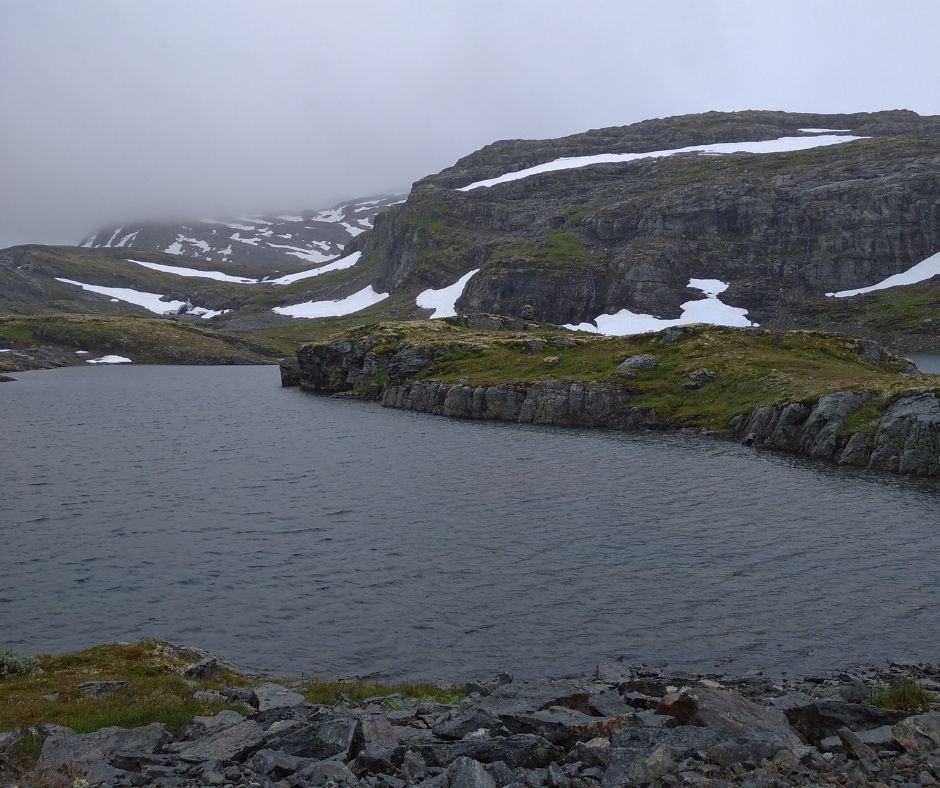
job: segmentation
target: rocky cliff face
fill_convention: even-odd
[[[448,335],[436,343],[411,343],[403,334],[365,333],[329,342],[306,345],[298,352],[297,363],[282,366],[282,382],[316,392],[347,393],[380,401],[383,406],[457,418],[509,421],[528,424],[625,429],[681,429],[684,422],[664,416],[655,407],[639,404],[629,382],[636,374],[626,369],[623,381],[546,379],[515,383],[451,382],[436,374],[449,357],[482,352],[472,341]],[[881,403],[872,391],[837,391],[809,399],[753,404],[752,408],[733,417],[724,429],[703,432],[755,446],[874,470],[940,477],[940,379],[935,390],[910,391]],[[713,376],[703,369],[684,388],[690,392],[701,388]],[[872,343],[863,343],[860,352],[881,363],[883,352]],[[540,353],[552,350],[551,339],[532,338]],[[652,355],[636,368],[659,364]],[[668,335],[658,341],[675,342]],[[559,348],[564,337],[557,337]]]
[[[461,310],[517,314],[524,304],[533,304],[537,320],[575,324],[622,308],[676,318],[680,304],[696,296],[686,287],[690,278],[719,278],[731,284],[723,300],[750,310],[750,317],[765,326],[807,326],[805,304],[825,301],[824,293],[871,284],[906,269],[940,249],[940,119],[897,111],[854,115],[818,115],[765,112],[717,113],[651,121],[554,140],[497,142],[416,184],[407,202],[377,219],[375,232],[358,242],[366,261],[377,266],[376,288],[394,292],[446,286],[471,269],[480,268],[457,303]],[[552,172],[465,192],[455,190],[470,183],[566,156],[647,151],[726,141],[763,140],[803,134],[802,128],[838,129],[871,139],[789,153],[704,156],[692,154]]]

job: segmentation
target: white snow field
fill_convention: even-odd
[[[322,301],[310,301],[284,307],[276,307],[271,310],[276,313],[296,318],[316,318],[341,316],[354,313],[380,302],[388,297],[389,293],[377,293],[371,285],[342,299]]]
[[[165,297],[158,294],[139,291],[128,288],[118,288],[92,285],[72,280],[55,277],[56,281],[80,287],[84,290],[111,297],[112,301],[122,301],[140,306],[152,312],[162,315],[169,311],[176,312],[185,302],[174,300],[161,300]],[[206,319],[214,317],[224,313],[229,310],[215,311],[200,307],[190,310],[190,314],[194,314]]]
[[[442,289],[428,289],[417,295],[416,302],[417,306],[426,309],[433,309],[430,319],[450,317],[456,316],[455,303],[462,294],[467,283],[480,269],[470,270],[453,284]]]
[[[357,251],[318,268],[289,274],[273,280],[265,280],[269,283],[277,285],[285,285],[308,278],[315,277],[332,271],[341,270],[354,266],[359,260],[362,253]]]
[[[137,236],[139,231],[135,231],[128,234],[121,238],[119,242],[116,245],[116,247],[122,247],[126,246],[129,242],[133,241],[136,236]]]
[[[234,276],[218,271],[208,271],[183,267],[172,266],[130,259],[125,260],[127,261],[153,270],[187,277],[206,278],[218,281],[245,284],[255,284],[259,280],[243,277]]]
[[[899,286],[915,284],[929,279],[940,274],[940,251],[903,272],[893,275],[874,285],[850,290],[826,293],[828,297],[844,298]]]
[[[808,137],[784,137],[771,140],[747,142],[717,143],[665,150],[636,153],[604,154],[562,158],[493,178],[478,181],[457,189],[459,191],[467,191],[522,179],[536,174],[584,167],[599,164],[625,162],[649,158],[659,158],[685,153],[725,154],[738,153],[773,153],[799,151],[824,146],[845,143],[867,138],[856,136],[823,135]]]
[[[811,128],[801,128],[797,130],[805,133],[821,134],[822,133],[848,133],[851,129],[833,129]]]
[[[115,364],[132,363],[132,359],[117,355],[107,355],[94,359],[90,359],[86,360],[86,363],[95,364]]]
[[[688,287],[701,290],[707,298],[685,302],[681,306],[682,312],[677,319],[663,319],[651,315],[635,313],[627,309],[623,309],[616,313],[599,315],[593,323],[567,324],[562,327],[569,329],[613,336],[623,336],[658,331],[673,326],[687,325],[699,323],[735,327],[746,327],[756,325],[746,318],[747,310],[727,305],[718,299],[718,295],[730,287],[727,283],[713,279],[689,279]]]
[[[344,213],[341,208],[333,208],[319,211],[311,217],[311,220],[323,222],[338,222],[342,221],[344,217]]]
[[[322,252],[295,246],[283,244],[277,244],[269,242],[267,242],[268,247],[292,250],[288,254],[311,263],[322,263],[335,259],[336,255],[323,254]]]

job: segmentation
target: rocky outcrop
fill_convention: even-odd
[[[557,140],[497,142],[416,183],[407,202],[378,218],[375,231],[358,242],[366,262],[376,267],[375,288],[395,292],[447,286],[469,270],[481,269],[468,283],[458,304],[460,310],[518,314],[524,305],[532,305],[535,319],[556,323],[577,323],[623,309],[677,318],[682,303],[701,296],[686,287],[691,277],[716,277],[731,284],[722,300],[748,309],[751,318],[762,325],[783,328],[823,326],[845,318],[827,313],[825,293],[870,285],[907,268],[940,250],[940,119],[902,112],[819,115],[771,112],[741,112],[683,116],[588,132]],[[470,183],[567,156],[648,151],[727,141],[760,140],[801,134],[804,127],[843,129],[871,139],[788,154],[708,156],[685,155],[553,172],[465,192],[456,190]]]
[[[355,395],[380,401],[383,406],[456,418],[508,421],[526,424],[624,429],[683,429],[683,424],[660,417],[655,408],[631,406],[633,392],[628,383],[637,370],[655,370],[660,363],[655,355],[631,355],[616,368],[624,383],[546,379],[525,384],[450,382],[426,378],[427,370],[450,353],[476,350],[472,340],[449,340],[434,344],[410,343],[402,333],[364,331],[338,340],[305,346],[298,351],[296,366],[289,360],[281,366],[283,385],[297,385],[314,392]],[[735,416],[724,430],[707,433],[753,446],[874,470],[928,476],[940,476],[940,398],[935,391],[899,396],[884,407],[871,392],[839,391],[808,401],[790,401],[756,406],[751,413]],[[683,387],[693,391],[711,384],[714,376],[704,368],[693,372]],[[536,352],[548,343],[539,337],[525,342]],[[861,353],[884,353],[872,343],[862,343]],[[674,344],[676,332],[665,332],[659,344]],[[469,319],[463,316],[454,322],[466,324]]]
[[[899,397],[871,422],[853,429],[845,429],[849,419],[872,399],[874,395],[855,392],[837,392],[823,397],[811,404],[798,402],[757,407],[735,432],[746,445],[797,453],[846,465],[865,467],[876,470],[940,477],[940,399],[934,392]]]
[[[221,686],[219,697],[248,699],[238,709],[195,718],[174,733],[160,722],[133,729],[110,727],[82,735],[56,724],[0,734],[0,782],[33,785],[193,788],[208,785],[396,787],[452,788],[522,786],[554,788],[611,788],[630,785],[933,785],[940,776],[940,706],[926,691],[940,688],[940,666],[920,665],[857,668],[778,682],[756,673],[745,677],[665,673],[652,668],[619,663],[599,666],[593,674],[567,678],[514,681],[510,675],[466,684],[465,694],[451,687],[452,702],[391,695],[322,705],[308,702],[289,687],[270,683],[254,688]],[[916,713],[890,710],[845,699],[858,695],[864,700],[900,680],[915,686],[928,699]],[[43,743],[34,772],[25,774],[6,756],[28,732]]]

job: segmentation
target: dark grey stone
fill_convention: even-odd
[[[467,757],[459,757],[447,767],[448,788],[496,788],[496,781],[486,770],[482,764],[477,761]]]
[[[488,731],[496,731],[502,724],[500,719],[485,709],[477,708],[473,708],[455,718],[436,725],[432,730],[433,734],[439,738],[447,740],[456,740],[461,739],[468,734],[481,729]]]
[[[633,356],[628,357],[617,366],[617,370],[634,370],[636,369],[647,370],[656,369],[659,365],[659,358],[650,354],[638,354]]]
[[[301,695],[278,684],[266,683],[254,688],[254,692],[257,702],[258,711],[265,711],[270,709],[291,707],[306,704],[305,700]]]
[[[144,727],[133,729],[110,727],[88,734],[54,734],[46,739],[37,766],[37,773],[57,772],[65,768],[94,782],[103,782],[121,778],[127,773],[110,765],[107,760],[119,753],[129,752],[146,754],[155,753],[170,739],[170,733],[162,723],[155,723]]]
[[[299,723],[297,727],[290,727],[282,733],[269,734],[266,740],[266,746],[295,756],[320,759],[338,757],[344,760],[354,757],[361,747],[360,720],[344,717],[335,719],[316,721],[307,724]]]
[[[130,686],[130,681],[96,681],[79,684],[77,688],[80,693],[86,697],[97,698],[105,697]]]
[[[505,737],[482,739],[465,739],[454,742],[442,742],[412,743],[399,747],[393,758],[395,763],[400,763],[409,748],[421,755],[429,766],[446,766],[461,756],[465,756],[483,763],[502,761],[511,768],[523,767],[528,768],[539,768],[562,758],[562,751],[544,739],[533,735],[522,734]]]
[[[202,659],[197,662],[190,665],[183,669],[182,674],[185,678],[191,679],[214,680],[221,679],[224,675],[224,669],[218,658],[209,656]]]
[[[173,746],[180,756],[192,761],[220,760],[219,761],[243,760],[264,746],[266,738],[264,728],[253,720],[245,720],[234,725],[220,729],[194,741]]]

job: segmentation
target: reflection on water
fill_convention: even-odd
[[[121,367],[26,373],[2,387],[0,610],[0,645],[29,652],[66,650],[106,640],[159,637],[205,647],[250,665],[290,671],[453,678],[507,668],[521,675],[590,669],[598,660],[621,658],[695,669],[800,671],[892,657],[935,659],[940,642],[940,590],[935,581],[940,538],[940,489],[937,482],[875,475],[695,438],[555,429],[448,420],[280,389],[276,368]]]
[[[940,374],[940,354],[920,353],[911,353],[905,355],[914,362],[920,371],[932,374]]]

